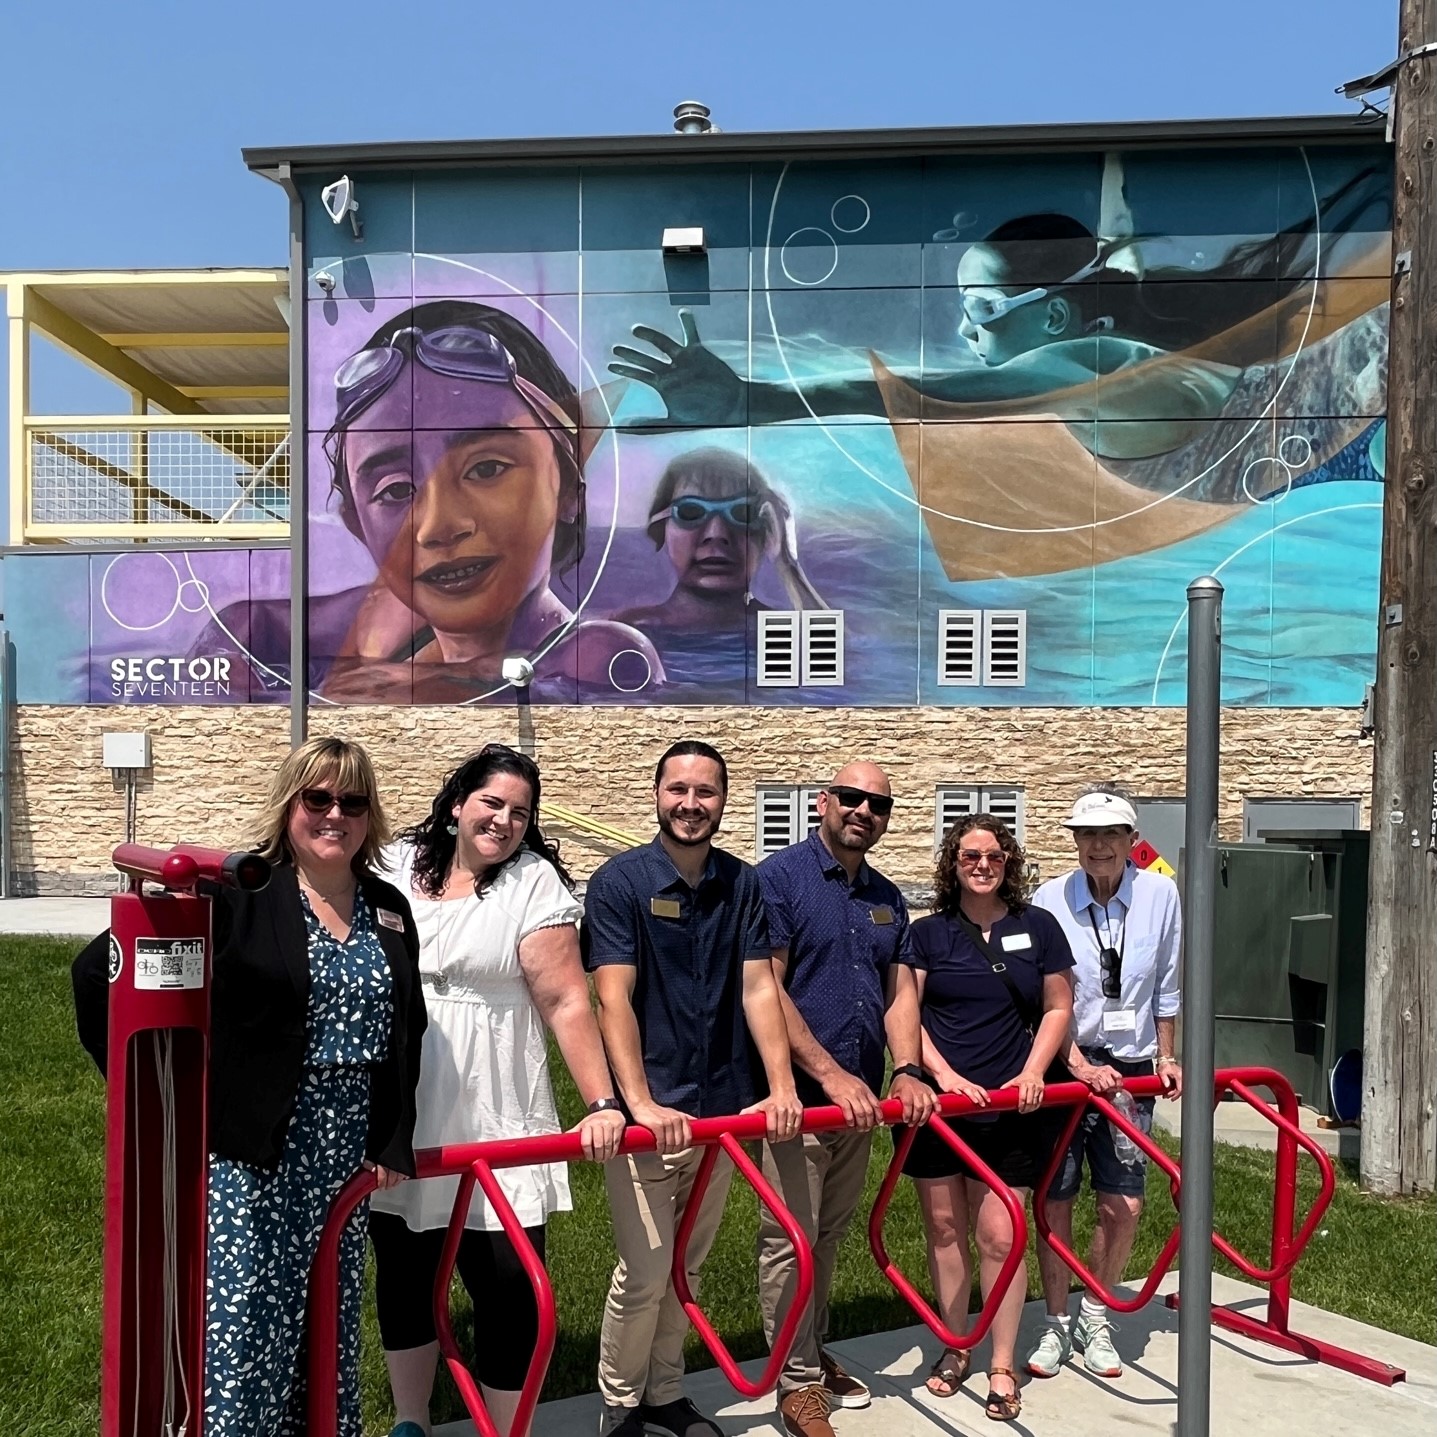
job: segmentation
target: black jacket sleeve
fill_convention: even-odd
[[[73,961],[71,972],[78,1035],[81,1044],[96,1063],[102,1075],[106,1075],[108,1052],[109,956],[110,936],[108,928],[90,942]]]
[[[368,1156],[375,1163],[411,1177],[415,1176],[414,1137],[416,1118],[416,1098],[427,1018],[419,969],[419,939],[409,903],[396,888],[375,883],[384,906],[401,914],[404,923],[403,946],[406,961],[404,974],[395,973],[395,1002],[390,1049],[393,1079],[399,1087],[396,1122],[386,1137],[371,1129],[372,1142]]]

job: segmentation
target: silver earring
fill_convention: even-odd
[[[452,821],[446,825],[446,832],[451,836],[457,836],[458,831],[458,824]]]

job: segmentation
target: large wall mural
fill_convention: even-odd
[[[1383,145],[836,163],[705,164],[357,177],[365,234],[355,241],[308,195],[309,684],[319,703],[512,703],[504,661],[527,661],[533,702],[821,704],[1142,705],[1182,702],[1185,584],[1207,571],[1226,583],[1224,684],[1228,702],[1282,705],[1358,704],[1374,664],[1384,431],[1391,162]],[[227,658],[253,676],[249,698],[273,698],[288,677],[288,598],[258,587],[200,615],[185,654]],[[664,254],[664,228],[702,226],[704,253]]]

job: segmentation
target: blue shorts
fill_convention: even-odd
[[[1085,1158],[1091,1187],[1095,1192],[1141,1198],[1145,1193],[1147,1158],[1142,1154],[1137,1164],[1124,1164],[1119,1160],[1114,1145],[1112,1128],[1107,1118],[1095,1108],[1089,1107],[1080,1120],[1058,1174],[1049,1191],[1049,1199],[1067,1201],[1077,1196],[1081,1185],[1083,1167]],[[1090,1061],[1114,1067],[1126,1077],[1151,1076],[1155,1069],[1152,1060],[1130,1062],[1117,1059],[1102,1049],[1083,1049]],[[1146,1134],[1151,1134],[1155,1099],[1136,1099],[1135,1125]]]

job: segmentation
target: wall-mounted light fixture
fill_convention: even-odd
[[[355,240],[362,238],[362,226],[358,217],[359,205],[356,194],[356,184],[346,175],[322,189],[321,200],[333,223],[338,226],[348,217]]]
[[[662,233],[661,244],[662,252],[666,255],[703,255],[706,251],[706,242],[703,227],[666,227]]]

